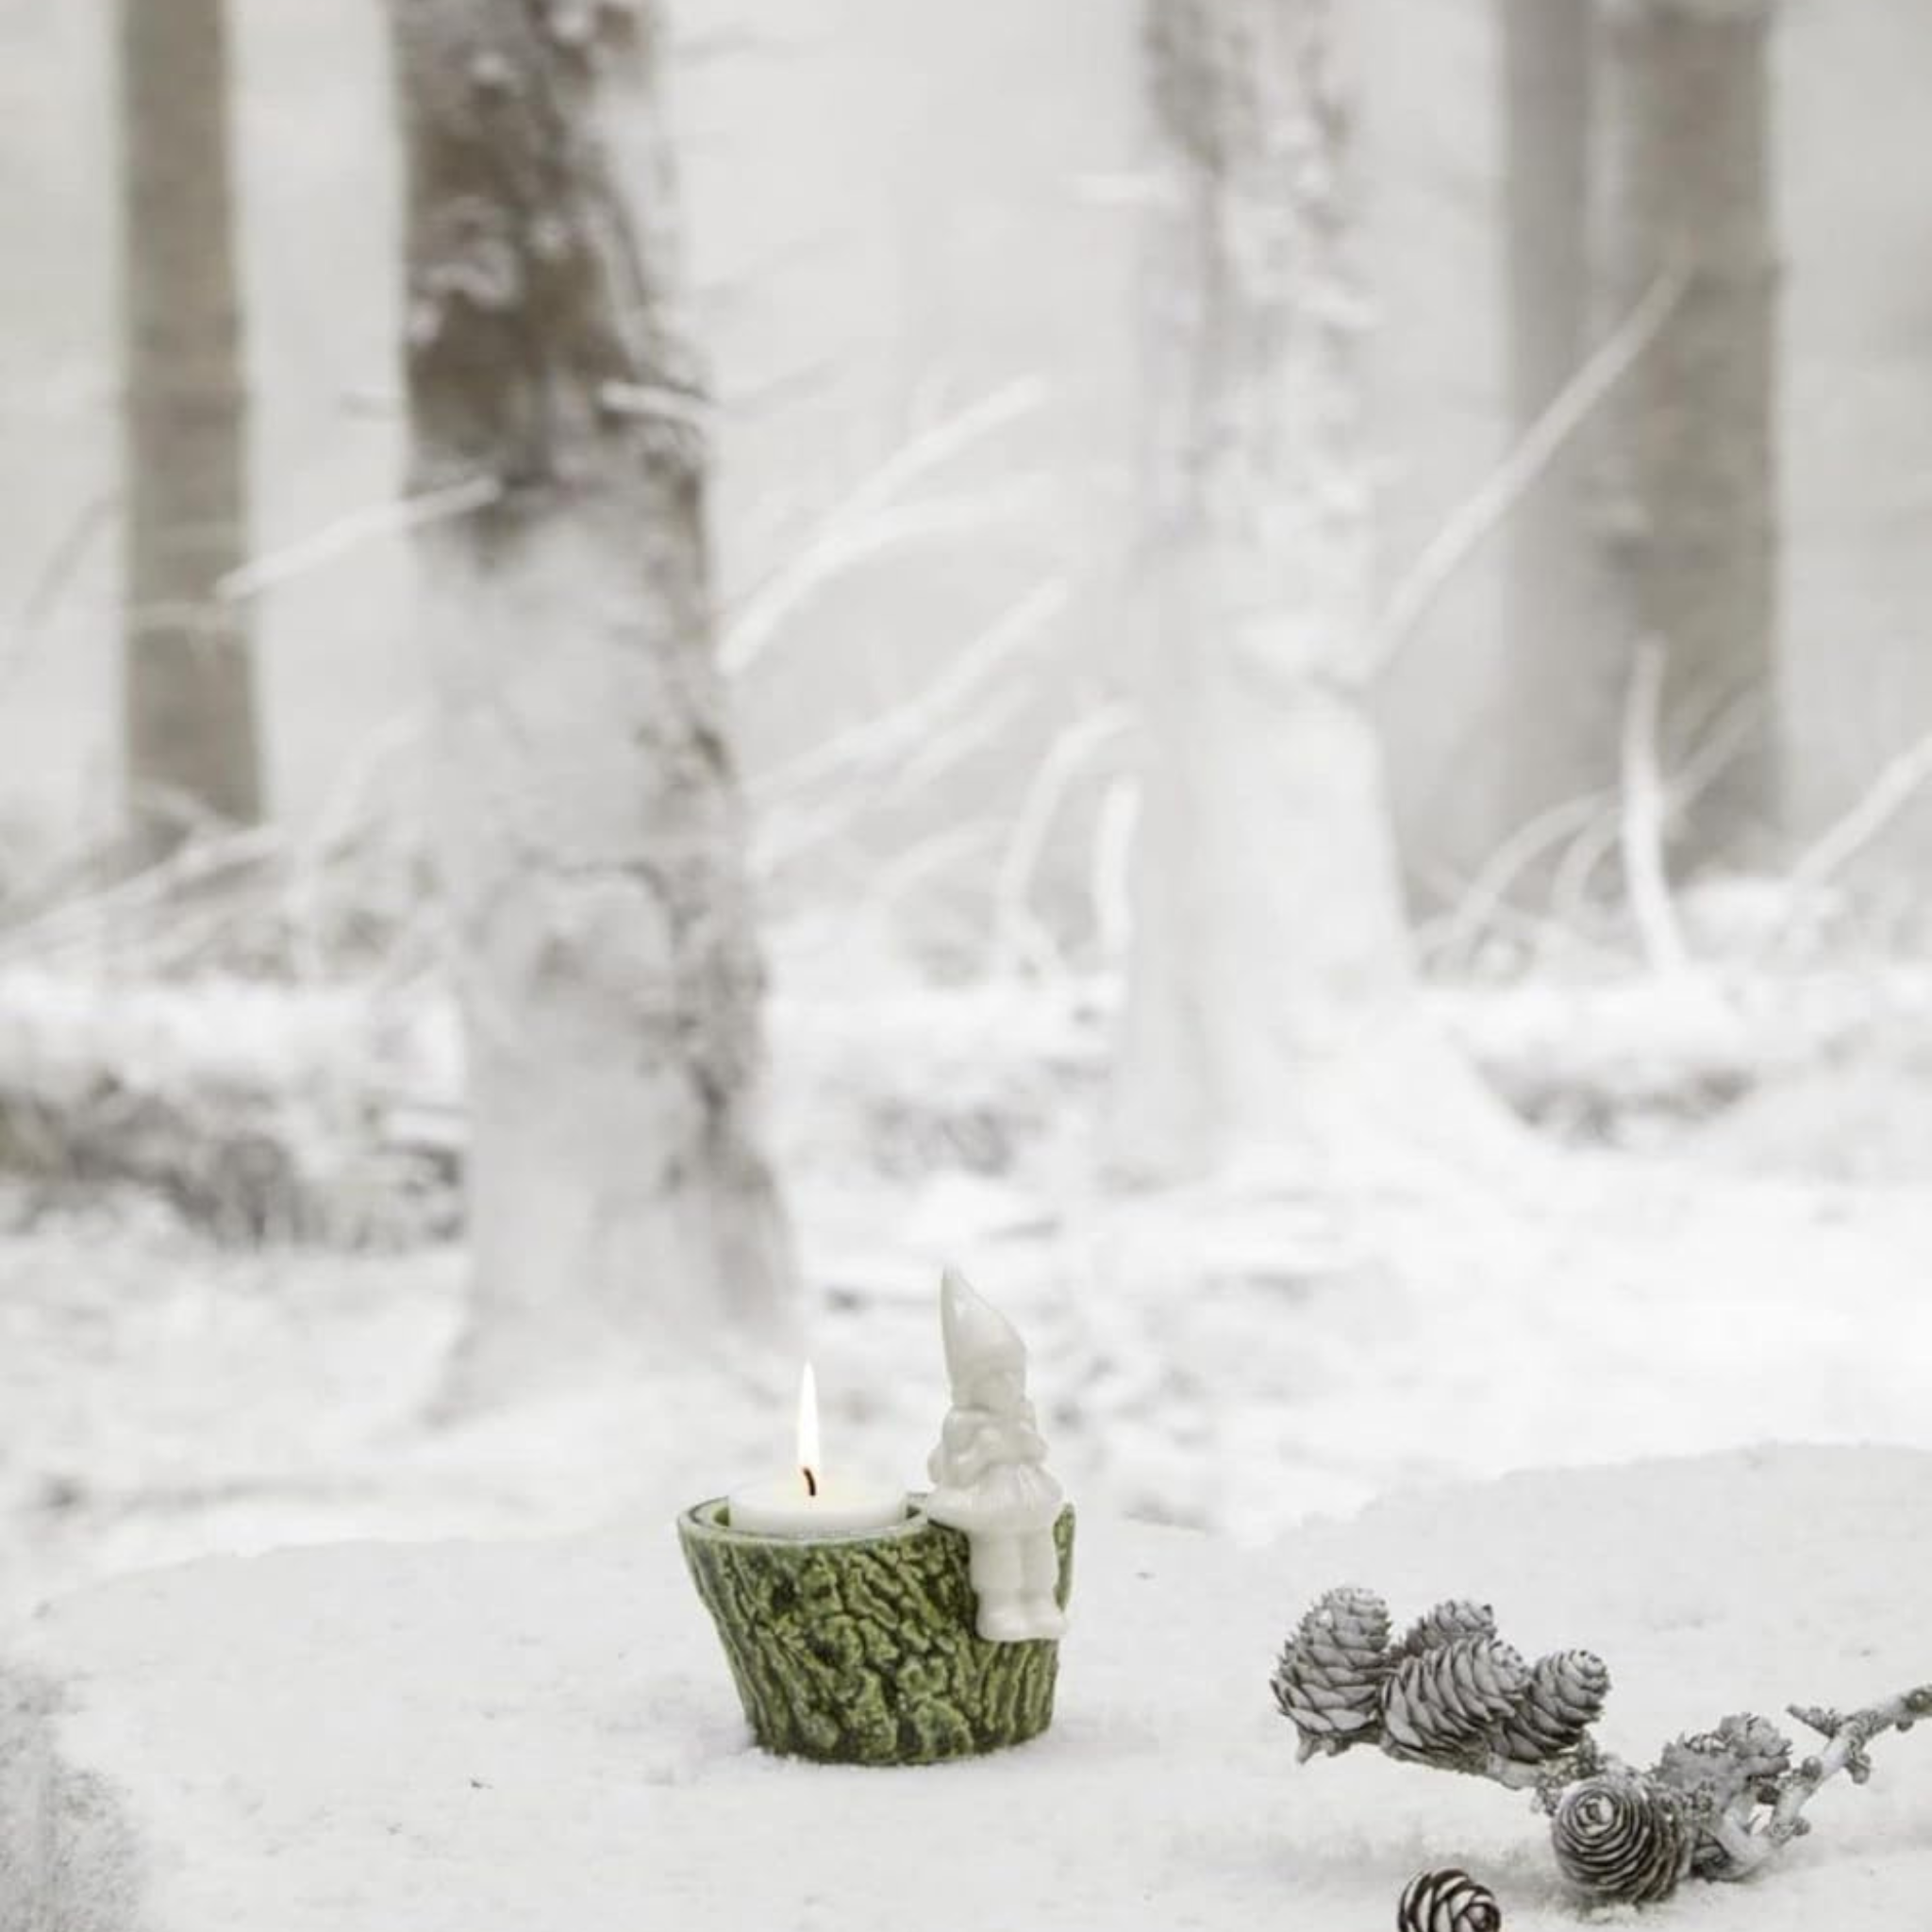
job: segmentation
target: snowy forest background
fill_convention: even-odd
[[[1768,1441],[1932,1441],[1932,988],[1924,871],[1932,854],[1932,379],[1918,117],[1932,20],[1907,0],[1621,0],[1602,11],[1536,0],[1259,4],[676,0],[648,61],[615,6],[5,0],[0,615],[0,1613],[91,1576],[198,1551],[348,1536],[645,1524],[783,1459],[799,1355],[817,1362],[829,1456],[916,1477],[943,1405],[931,1292],[952,1259],[1021,1323],[1056,1466],[1083,1503],[1250,1537],[1420,1479]],[[460,123],[500,98],[562,104],[541,189],[615,289],[612,369],[583,390],[583,314],[515,313],[517,350],[451,413],[437,329],[498,300],[460,221]],[[631,191],[627,242],[591,178],[599,152]],[[525,391],[557,441],[517,445]]]

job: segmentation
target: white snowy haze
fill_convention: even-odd
[[[237,1927],[275,1907],[277,1846],[302,1846],[289,1924],[631,1923],[658,1871],[667,1908],[761,1815],[803,1834],[808,1774],[753,1754],[671,1534],[679,1508],[789,1465],[800,1364],[815,1364],[827,1463],[920,1487],[948,1398],[937,1285],[957,1264],[1025,1337],[1028,1394],[1090,1549],[1052,1735],[939,1783],[1006,1833],[1054,1924],[1381,1924],[1421,1864],[1483,1864],[1521,1926],[1574,1922],[1529,1818],[1407,1766],[1294,1765],[1265,1688],[1272,1645],[1330,1583],[1499,1598],[1630,1665],[1626,1727],[1716,1722],[1723,1698],[1859,1700],[1925,1682],[1923,1518],[1932,1426],[1932,199],[1921,157],[1932,13],[1913,0],[0,0],[0,1926]],[[1907,1738],[1763,1879],[1664,1908],[1708,1926],[1831,1924],[1835,1842],[1867,1924],[1914,1924],[1932,1846],[1932,1752]],[[648,1814],[619,1912],[529,1868],[430,1908],[432,1869],[486,1871],[499,1830],[458,1811],[554,1761],[550,1823],[587,1870]],[[893,1918],[809,1849],[739,1900],[774,1925],[905,1924],[918,1873],[899,1862]],[[391,1775],[370,1711],[278,1789],[277,1752],[323,1730],[367,1667],[460,1798]],[[1085,1877],[1023,1822],[1103,1787],[1116,1803]],[[650,1666],[608,1675],[609,1590],[632,1591]],[[895,1790],[873,1824],[909,1843],[941,1828],[936,1800]],[[1602,1628],[1551,1548],[1607,1565]],[[1170,1809],[1171,1744],[1205,1780]],[[841,1808],[885,1787],[834,1773]]]

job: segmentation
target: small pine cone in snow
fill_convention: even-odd
[[[1492,1892],[1459,1870],[1451,1868],[1419,1874],[1405,1889],[1398,1907],[1397,1932],[1497,1932],[1503,1923],[1500,1907]]]
[[[1553,1851],[1559,1866],[1571,1882],[1598,1898],[1640,1904],[1670,1897],[1690,1866],[1696,1835],[1673,1794],[1641,1778],[1625,1774],[1595,1776],[1572,1785],[1562,1793],[1552,1821]]]
[[[1496,1624],[1492,1607],[1463,1599],[1441,1601],[1409,1625],[1401,1641],[1400,1649],[1408,1656],[1418,1656],[1461,1637],[1495,1637]]]
[[[1610,1682],[1606,1665],[1592,1653],[1578,1649],[1544,1656],[1533,1666],[1524,1694],[1497,1729],[1495,1743],[1502,1756],[1522,1763],[1541,1763],[1573,1748],[1600,1715]]]
[[[1453,1761],[1465,1756],[1521,1698],[1530,1674],[1515,1649],[1491,1637],[1459,1638],[1400,1663],[1383,1688],[1382,1723],[1386,1740],[1404,1753],[1425,1760]]]
[[[1279,1709],[1297,1725],[1304,1759],[1319,1752],[1332,1755],[1377,1735],[1381,1684],[1388,1670],[1389,1610],[1380,1598],[1366,1591],[1340,1587],[1325,1593],[1302,1618],[1294,1635],[1285,1646],[1271,1683]]]

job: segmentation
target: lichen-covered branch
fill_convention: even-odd
[[[1807,1804],[1828,1780],[1842,1771],[1862,1785],[1872,1774],[1867,1745],[1889,1730],[1907,1731],[1920,1719],[1932,1717],[1932,1684],[1926,1684],[1849,1715],[1814,1707],[1790,1706],[1789,1712],[1828,1740],[1824,1751],[1806,1758],[1784,1777],[1770,1814],[1757,1828],[1745,1827],[1752,1851],[1739,1857],[1741,1870],[1754,1869],[1781,1845],[1809,1830],[1809,1822],[1801,1816]]]

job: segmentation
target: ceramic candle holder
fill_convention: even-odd
[[[977,1636],[966,1536],[927,1519],[912,1495],[905,1521],[885,1528],[806,1538],[734,1531],[724,1497],[698,1504],[678,1519],[679,1541],[700,1595],[714,1619],[754,1738],[767,1751],[828,1762],[884,1765],[930,1763],[993,1751],[1038,1736],[1052,1721],[1058,1644],[1047,1640],[995,1643]],[[1063,1507],[1053,1530],[1059,1561],[1057,1601],[1065,1607],[1071,1586],[1074,1511]]]

